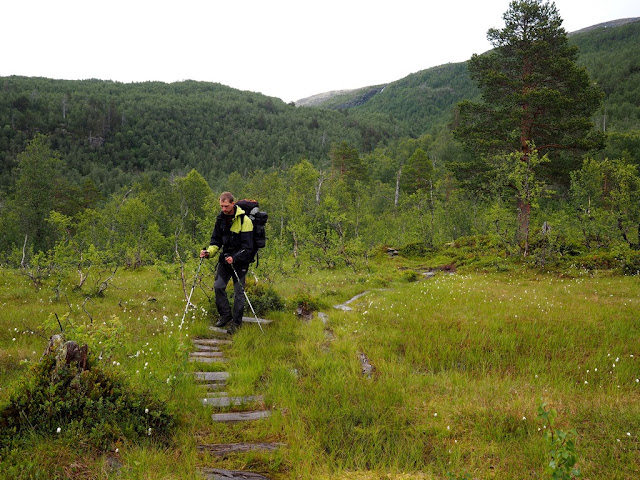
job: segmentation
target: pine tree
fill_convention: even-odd
[[[508,11],[504,15],[505,26],[502,30],[491,28],[486,35],[495,49],[486,55],[474,55],[468,63],[469,73],[482,91],[482,102],[465,101],[458,104],[458,115],[455,135],[469,148],[489,158],[493,155],[506,156],[513,155],[533,173],[530,158],[535,149],[542,154],[559,150],[579,152],[602,147],[604,135],[594,131],[590,117],[600,104],[601,94],[598,88],[590,83],[586,70],[577,66],[577,47],[570,46],[555,4],[538,0],[511,1]],[[529,217],[531,205],[527,200],[528,192],[518,192],[516,196],[518,212],[518,226],[517,239],[525,256],[528,250]]]

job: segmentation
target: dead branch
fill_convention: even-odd
[[[25,267],[26,247],[27,243],[28,235],[26,233],[22,251],[22,257],[20,265],[23,270]]]
[[[110,286],[110,282],[115,275],[118,269],[118,265],[116,265],[108,278],[107,278],[103,281],[101,281],[101,274],[98,283],[99,281],[96,292],[96,296],[102,296],[104,291],[106,291],[109,286]]]
[[[82,308],[85,314],[89,317],[91,325],[92,323],[93,325],[93,319],[89,312],[86,310],[85,305],[88,302],[86,301],[91,301],[91,299],[88,295],[84,300],[82,304]]]

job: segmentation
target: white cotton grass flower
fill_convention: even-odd
[[[61,431],[61,427],[59,427],[56,429],[56,433],[60,433]]]

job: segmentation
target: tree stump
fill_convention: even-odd
[[[64,336],[60,334],[56,334],[51,337],[43,356],[55,355],[56,361],[56,370],[64,366],[76,366],[80,371],[84,371],[88,369],[88,347],[86,343],[80,347],[73,341],[65,341]]]

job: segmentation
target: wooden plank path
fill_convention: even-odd
[[[263,397],[260,395],[256,396],[234,397],[225,396],[207,397],[202,400],[203,405],[222,408],[223,407],[237,406],[241,406],[263,401]]]
[[[205,351],[198,351],[192,352],[191,351],[190,356],[196,358],[196,357],[201,358],[222,358],[224,357],[224,353],[220,351],[213,351],[207,350]]]
[[[225,409],[232,407],[243,408],[250,405],[255,406],[264,402],[263,395],[253,395],[241,397],[232,397],[224,390],[230,375],[226,372],[194,372],[194,379],[208,390],[201,402],[205,407]],[[211,326],[210,331],[223,335],[219,338],[193,339],[194,351],[189,354],[189,361],[198,364],[225,362],[224,348],[230,348],[232,341],[228,335],[226,328],[219,328]],[[280,443],[272,443],[258,442],[251,443],[203,444],[197,446],[199,451],[218,457],[223,457],[257,451],[272,452],[285,445]],[[215,423],[233,423],[251,421],[257,421],[269,418],[272,412],[268,410],[255,409],[249,410],[213,413],[210,420]],[[256,472],[237,471],[206,467],[199,470],[202,477],[211,480],[270,480],[265,476]],[[243,317],[243,323],[255,323],[259,321],[261,326],[273,322],[266,319],[257,319],[253,317]]]
[[[196,380],[205,381],[219,382],[226,381],[229,377],[229,372],[195,372],[194,375]]]
[[[245,411],[224,413],[220,413],[212,414],[211,418],[214,422],[229,423],[260,420],[268,418],[271,416],[271,412],[267,410],[255,410],[253,411]]]
[[[212,339],[206,338],[208,339],[197,339],[193,340],[194,345],[199,346],[205,345],[206,346],[232,345],[232,340],[224,339],[218,339],[216,338]]]
[[[241,453],[255,451],[274,451],[284,446],[282,443],[230,443],[228,444],[202,444],[197,447],[199,451],[203,451],[218,456],[225,456],[234,453]]]
[[[349,305],[348,307],[349,304],[355,301],[361,297],[368,294],[369,292],[370,291],[365,291],[355,296],[341,304],[337,305],[334,305],[334,308],[345,311],[349,311],[353,310]]]
[[[189,355],[189,362],[194,363],[194,362],[199,363],[209,363],[207,364],[216,363],[226,363],[227,359],[223,357],[201,357]]]
[[[202,470],[202,473],[207,480],[226,480],[230,479],[243,480],[270,480],[269,478],[259,474],[251,472],[235,471],[212,468],[206,468]]]

